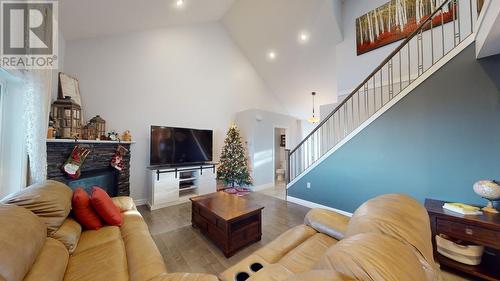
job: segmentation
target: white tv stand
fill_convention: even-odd
[[[147,204],[151,210],[154,210],[183,203],[188,202],[190,197],[211,193],[216,191],[216,164],[204,164],[188,166],[168,167],[149,167],[148,170],[150,181],[150,192]]]

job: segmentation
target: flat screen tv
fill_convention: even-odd
[[[150,161],[151,166],[165,165],[165,166],[194,164],[210,162],[212,161],[213,154],[212,150],[213,146],[213,130],[202,130],[185,128],[181,128],[157,126],[151,126]]]

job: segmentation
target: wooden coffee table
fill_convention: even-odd
[[[219,191],[214,193],[191,198],[192,204],[192,226],[198,229],[219,248],[220,248],[226,257],[234,255],[237,251],[250,244],[259,241],[262,235],[261,220],[261,212],[264,207],[255,204],[249,199]]]

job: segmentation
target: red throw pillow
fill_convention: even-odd
[[[95,185],[92,189],[91,203],[94,209],[97,213],[107,224],[115,226],[121,226],[122,222],[122,218],[120,210],[113,202],[107,193],[102,189],[96,186]]]
[[[91,204],[89,195],[81,188],[77,188],[73,193],[72,202],[72,210],[74,218],[86,229],[97,230],[102,227],[102,223],[99,217],[92,207]]]

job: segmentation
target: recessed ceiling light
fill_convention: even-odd
[[[275,60],[277,55],[275,51],[269,51],[267,54],[268,59],[271,60]]]
[[[308,32],[304,31],[303,31],[299,33],[298,38],[300,43],[307,43],[309,40],[310,36]]]
[[[179,8],[183,7],[185,3],[184,4],[184,0],[177,0],[176,2],[176,6]]]

